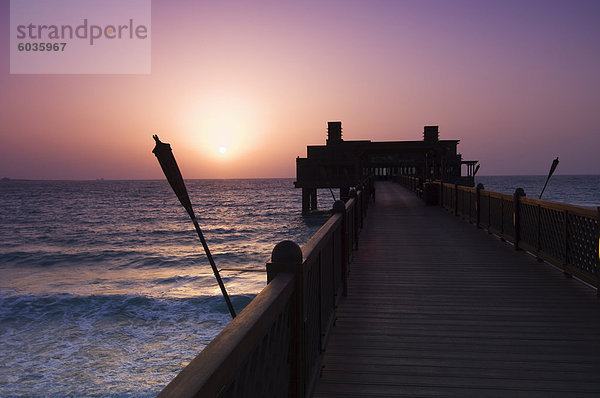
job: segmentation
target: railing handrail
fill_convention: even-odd
[[[569,213],[578,215],[583,217],[596,218],[596,210],[577,205],[569,204],[541,199],[525,197],[521,197],[521,202],[524,203],[541,206],[545,208],[563,211],[564,210],[568,211]]]
[[[486,190],[482,189],[481,191],[480,189],[480,195],[486,195],[494,198],[511,200],[513,198],[513,194],[500,193],[500,192]],[[465,191],[467,187],[458,186],[457,188],[460,190]]]

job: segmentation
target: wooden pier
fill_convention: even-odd
[[[167,397],[500,397],[600,397],[600,317],[598,244],[600,236],[600,211],[525,198],[519,190],[512,196],[456,185],[402,176],[400,183],[367,180],[357,185],[346,202],[337,201],[331,218],[302,248],[287,240],[277,245],[267,266],[269,284],[159,395]]]
[[[572,278],[565,278],[562,272],[522,251],[515,251],[513,246],[438,207],[427,206],[410,191],[396,184],[381,182],[376,185],[377,198],[361,235],[361,248],[355,254],[350,270],[348,293],[338,304],[336,324],[329,336],[322,373],[312,397],[452,397],[591,397],[600,395],[600,303],[595,290]]]

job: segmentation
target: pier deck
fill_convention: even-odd
[[[313,391],[313,397],[397,397],[455,396],[500,397],[590,397],[600,395],[600,303],[595,290],[575,280],[564,277],[562,272],[507,244],[438,207],[427,207],[409,191],[397,184],[381,182],[377,184],[377,201],[370,210],[357,252],[350,266],[349,294],[339,302],[336,324],[329,336],[322,375]]]

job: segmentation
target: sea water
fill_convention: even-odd
[[[565,203],[590,208],[595,208],[600,205],[600,175],[553,175],[548,181],[546,188],[543,193],[542,199],[550,201]],[[476,183],[482,183],[487,190],[504,193],[513,194],[517,188],[523,188],[527,197],[536,198],[541,194],[548,176],[539,175],[541,176],[531,175],[533,176],[486,176],[476,177]]]
[[[228,324],[230,316],[192,223],[166,181],[0,181],[0,396],[154,396]],[[291,239],[302,245],[327,220],[327,212],[301,216],[301,193],[294,189],[292,179],[230,180],[186,181],[198,220],[218,268],[254,269],[259,272],[220,271],[237,312],[241,311],[266,284],[265,264],[274,246],[283,239]],[[319,199],[321,208],[330,209],[334,203],[330,193],[323,191]]]
[[[166,181],[0,181],[0,396],[154,396],[228,324],[230,317],[193,226]],[[261,180],[191,180],[187,185],[197,216],[218,267],[253,269],[259,272],[222,271],[222,277],[238,313],[266,285],[265,264],[274,246],[283,239],[290,239],[302,244],[327,220],[327,211],[302,217],[300,191],[293,189],[293,179],[265,179]],[[543,198],[592,207],[600,204],[600,176],[558,176],[552,176]],[[524,188],[528,196],[538,197],[546,176],[477,177],[488,190],[511,193],[518,187]],[[333,198],[329,190],[319,190],[319,208],[326,210],[332,208]]]

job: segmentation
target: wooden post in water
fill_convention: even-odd
[[[303,186],[302,191],[302,213],[305,214],[309,212],[310,208],[310,199],[308,191],[308,188],[304,188]]]
[[[317,196],[317,188],[314,188],[310,190],[311,199],[310,202],[310,209],[312,210],[316,210],[318,209]]]
[[[306,393],[305,388],[307,382],[306,367],[305,336],[305,321],[306,315],[304,289],[304,279],[303,256],[302,249],[293,241],[286,240],[279,243],[274,247],[271,257],[271,262],[267,264],[267,283],[271,282],[278,273],[290,273],[295,275],[295,291],[290,308],[291,314],[290,318],[292,335],[290,345],[290,387],[289,396],[304,397]],[[269,375],[265,375],[262,377],[269,377]]]
[[[515,240],[514,244],[515,250],[520,250],[519,246],[520,236],[520,230],[521,222],[520,218],[521,208],[521,203],[520,198],[526,196],[525,191],[521,188],[517,188],[513,196],[514,198],[514,218],[513,222],[514,224],[514,238]]]
[[[343,187],[341,188],[340,189],[340,199],[344,201],[344,202],[348,200],[349,198],[350,187]]]
[[[312,210],[316,210],[318,206],[317,205],[317,188],[310,188],[302,187],[302,213],[305,214],[309,213]]]

